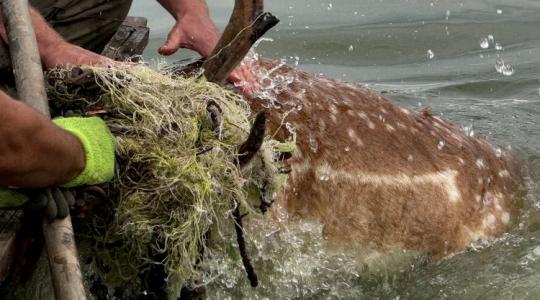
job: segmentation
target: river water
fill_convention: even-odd
[[[368,84],[402,106],[417,110],[431,106],[432,112],[514,150],[522,160],[527,195],[521,217],[514,230],[493,242],[474,245],[466,251],[439,262],[429,263],[418,261],[399,271],[365,275],[355,267],[349,258],[324,252],[318,224],[300,224],[279,238],[272,236],[272,228],[263,228],[252,234],[255,266],[261,273],[261,287],[252,290],[247,284],[240,266],[224,259],[214,270],[216,277],[210,288],[212,298],[275,298],[426,299],[540,299],[540,121],[540,29],[540,2],[531,0],[422,1],[418,0],[274,0],[267,3],[266,9],[282,19],[280,25],[266,35],[274,41],[262,42],[256,51],[265,56],[299,63],[299,68],[352,82]],[[131,14],[148,17],[152,31],[150,44],[145,53],[145,58],[150,61],[157,58],[156,50],[164,39],[173,20],[154,1],[136,0]],[[211,0],[209,4],[214,20],[223,28],[234,1]],[[194,56],[187,51],[183,51],[168,60]]]

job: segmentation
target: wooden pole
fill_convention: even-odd
[[[2,9],[16,84],[18,94],[18,98],[48,117],[50,116],[42,67],[37,45],[36,37],[31,19],[27,0],[3,0]],[[43,223],[43,230],[51,274],[55,292],[56,300],[81,300],[86,299],[86,295],[79,263],[70,215],[61,220],[55,220],[51,222],[45,219]]]

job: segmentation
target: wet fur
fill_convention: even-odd
[[[295,80],[280,92],[275,93],[276,105],[266,109],[269,123],[268,132],[279,131],[279,137],[284,140],[291,135],[282,121],[290,123],[296,130],[298,149],[287,163],[292,170],[284,188],[275,201],[275,207],[284,207],[291,217],[318,221],[324,225],[324,234],[330,246],[350,249],[368,249],[384,253],[398,248],[426,252],[437,259],[462,250],[474,240],[493,238],[509,229],[519,209],[518,187],[520,180],[518,166],[511,153],[505,151],[498,157],[498,146],[482,138],[467,136],[460,127],[433,116],[429,111],[415,112],[397,106],[376,92],[364,87],[308,74],[284,65],[270,74],[269,78],[286,75],[294,76]],[[268,105],[268,100],[252,97],[249,101],[255,113]],[[276,62],[261,60],[260,65],[264,73],[276,67]],[[445,142],[444,148],[438,149],[440,140]]]

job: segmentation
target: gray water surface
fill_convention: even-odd
[[[298,60],[299,68],[352,82],[367,83],[401,105],[413,109],[431,107],[433,113],[470,128],[475,132],[516,151],[523,161],[527,196],[520,222],[514,230],[493,243],[476,245],[469,250],[440,262],[414,265],[400,273],[382,275],[366,278],[343,266],[346,258],[327,257],[317,245],[307,250],[300,246],[294,250],[273,247],[275,255],[292,258],[286,263],[269,266],[266,259],[255,257],[264,271],[262,287],[255,291],[247,285],[240,266],[226,268],[232,279],[218,281],[211,293],[215,298],[354,298],[377,299],[540,299],[540,121],[540,29],[540,1],[516,0],[429,1],[411,0],[340,0],[332,1],[310,0],[267,0],[267,9],[281,19],[281,23],[266,36],[274,40],[261,43],[257,50],[262,55],[278,59],[286,59],[291,64]],[[145,58],[150,61],[157,57],[156,49],[161,45],[173,21],[154,1],[136,0],[131,14],[149,17],[152,32],[151,42],[145,53]],[[233,1],[211,0],[209,4],[213,17],[222,29],[227,21]],[[317,235],[317,228],[307,226],[299,229],[309,239]],[[187,50],[167,60],[193,56]],[[311,266],[308,272],[301,267]]]

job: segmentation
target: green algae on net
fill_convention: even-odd
[[[247,199],[261,194],[274,195],[283,180],[276,158],[280,152],[294,150],[267,137],[254,163],[242,170],[237,167],[238,147],[248,136],[251,124],[249,106],[240,96],[202,78],[185,78],[163,74],[142,66],[126,69],[85,67],[82,74],[85,84],[72,85],[73,71],[58,69],[49,72],[49,96],[54,114],[100,114],[115,136],[117,144],[117,174],[109,189],[111,199],[108,208],[86,220],[76,229],[82,256],[91,262],[88,270],[109,288],[124,287],[140,280],[139,275],[155,265],[163,265],[169,294],[176,294],[182,286],[203,278],[197,265],[204,250],[207,257],[211,247],[208,242],[219,243],[234,224],[231,219],[232,203],[238,202],[245,211],[256,213]],[[208,103],[218,106],[221,117],[216,118],[209,117]]]

